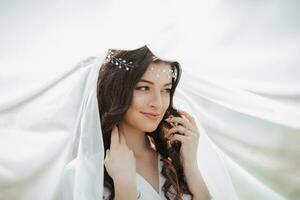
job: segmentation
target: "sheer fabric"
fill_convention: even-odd
[[[121,49],[131,49],[147,44],[159,57],[179,60],[183,69],[183,75],[174,99],[176,106],[193,114],[201,131],[198,162],[206,182],[216,199],[232,200],[237,198],[243,200],[266,200],[300,199],[300,122],[300,113],[299,22],[300,14],[298,1],[192,1],[164,1],[154,0],[147,4],[140,0],[120,1],[106,1],[90,0],[88,4],[84,1],[40,1],[28,0],[26,4],[22,2],[1,1],[0,70],[0,200],[30,200],[34,199],[53,200],[69,199],[71,194],[75,199],[100,199],[102,194],[102,173],[103,151],[95,93],[97,71],[106,49],[114,47]],[[64,184],[70,168],[74,168],[73,189]],[[76,65],[77,60],[96,54],[95,58],[88,59]],[[73,165],[75,158],[79,163]]]
[[[0,142],[1,154],[1,199],[32,199],[32,197],[47,199],[98,199],[102,197],[103,191],[103,148],[96,95],[96,83],[100,64],[103,59],[94,57],[87,59],[30,94],[1,106],[2,133]],[[296,155],[297,151],[298,123],[294,120],[298,115],[297,110],[290,109],[283,104],[240,90],[218,85],[204,80],[195,80],[199,87],[183,78],[176,92],[174,100],[175,107],[186,110],[194,116],[201,133],[198,154],[199,167],[206,183],[214,199],[236,199],[240,197],[251,197],[251,191],[261,199],[286,199],[275,190],[277,181],[270,183],[262,174],[267,168],[270,178],[275,171],[280,173],[275,180],[292,181],[297,182],[297,178],[293,179],[289,174],[293,171],[297,174],[297,169],[292,167],[295,158],[290,152]],[[297,185],[291,185],[290,190],[297,194]],[[69,168],[73,169],[73,178],[69,182],[70,172]],[[277,148],[287,148],[282,153],[278,153]],[[238,101],[238,99],[251,99],[251,101]],[[17,125],[11,123],[14,119],[18,121]],[[281,112],[279,118],[274,112]],[[273,140],[266,139],[270,134]],[[73,166],[75,158],[77,164]],[[284,166],[289,167],[287,172]],[[280,162],[283,158],[285,163]]]
[[[96,102],[96,88],[97,71],[99,68],[99,64],[95,64],[99,59],[93,59],[91,64],[87,66],[91,71],[90,83],[94,82],[94,87],[91,85],[89,92],[86,93],[88,97],[85,104],[85,110],[81,122],[82,130],[79,132],[84,135],[79,135],[79,144],[78,155],[65,168],[63,184],[65,199],[88,199],[99,198],[99,197],[103,191],[100,187],[103,185],[103,163],[103,144],[98,142],[96,146],[93,141],[101,141],[101,129],[97,123],[97,119],[99,119],[98,108]],[[235,192],[225,166],[206,135],[205,130],[201,128],[201,135],[199,153],[199,167],[212,196],[216,199],[220,199],[225,197],[229,199],[236,199]],[[141,191],[142,199],[153,199],[165,198],[162,194],[158,195],[150,185],[137,173],[137,181]],[[107,196],[106,192],[103,196]]]

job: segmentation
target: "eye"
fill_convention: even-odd
[[[145,91],[149,89],[149,87],[147,86],[143,86],[135,88],[138,90]]]
[[[172,89],[168,88],[164,90],[168,93],[172,92],[171,91],[171,90]]]

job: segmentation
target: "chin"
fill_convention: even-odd
[[[152,132],[157,129],[158,125],[154,125],[150,126],[151,125],[148,126],[143,128],[143,131],[146,132]]]

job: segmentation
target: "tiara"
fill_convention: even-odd
[[[115,56],[114,57],[114,52],[111,50],[109,50],[106,57],[105,62],[105,63],[109,63],[109,62],[115,65],[119,68],[125,68],[128,72],[131,68],[135,67],[134,66],[132,61],[128,62],[125,59],[119,58]]]
[[[132,61],[129,62],[124,59],[123,59],[120,57],[116,57],[114,54],[113,50],[108,50],[108,52],[105,59],[105,64],[107,63],[111,63],[116,66],[120,69],[124,68],[128,71],[133,68],[135,67]],[[171,77],[175,79],[177,78],[177,70],[170,69],[170,70],[163,69],[162,71],[158,70],[160,71],[157,73],[156,72],[156,77],[160,77],[161,72],[165,73],[168,73],[169,78],[171,78]],[[160,59],[153,55],[152,57],[153,61],[158,60],[156,59]],[[151,71],[155,70],[153,69],[155,68],[151,67]]]

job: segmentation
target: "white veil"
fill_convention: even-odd
[[[99,117],[96,90],[96,85],[99,67],[99,61],[104,60],[100,58],[89,59],[84,67],[90,71],[87,78],[86,89],[83,100],[83,108],[81,116],[80,128],[78,128],[79,134],[77,135],[79,143],[78,153],[68,165],[66,166],[64,174],[63,187],[64,198],[67,199],[81,200],[86,199],[97,199],[101,198],[103,183],[103,146],[101,132],[101,128],[99,125]],[[211,142],[207,135],[198,118],[196,118],[198,127],[201,131],[201,136],[198,153],[199,157],[198,163],[199,163],[200,170],[212,196],[216,199],[237,199],[236,194],[222,157],[215,146]],[[174,101],[176,107],[185,109],[190,113],[196,117],[197,109],[194,101],[184,94],[183,90],[178,87],[178,96],[175,92]]]
[[[154,0],[148,3],[138,0],[90,1],[63,1],[59,0],[45,1],[27,0],[29,1],[1,1],[0,6],[0,23],[1,27],[0,50],[0,200],[30,200],[34,199],[53,200],[69,199],[73,197],[77,199],[94,199],[100,197],[102,190],[102,159],[103,153],[97,106],[95,99],[95,85],[99,65],[107,48],[132,49],[147,44],[154,53],[162,58],[178,60],[182,67],[183,73],[174,98],[174,106],[186,110],[196,117],[201,133],[199,148],[199,164],[206,183],[216,199],[232,200],[236,198],[243,200],[266,200],[299,199],[300,193],[300,110],[299,25],[299,1],[224,1],[199,1],[195,0],[179,1],[168,0],[164,1]],[[91,55],[96,55],[77,64],[75,62]]]

